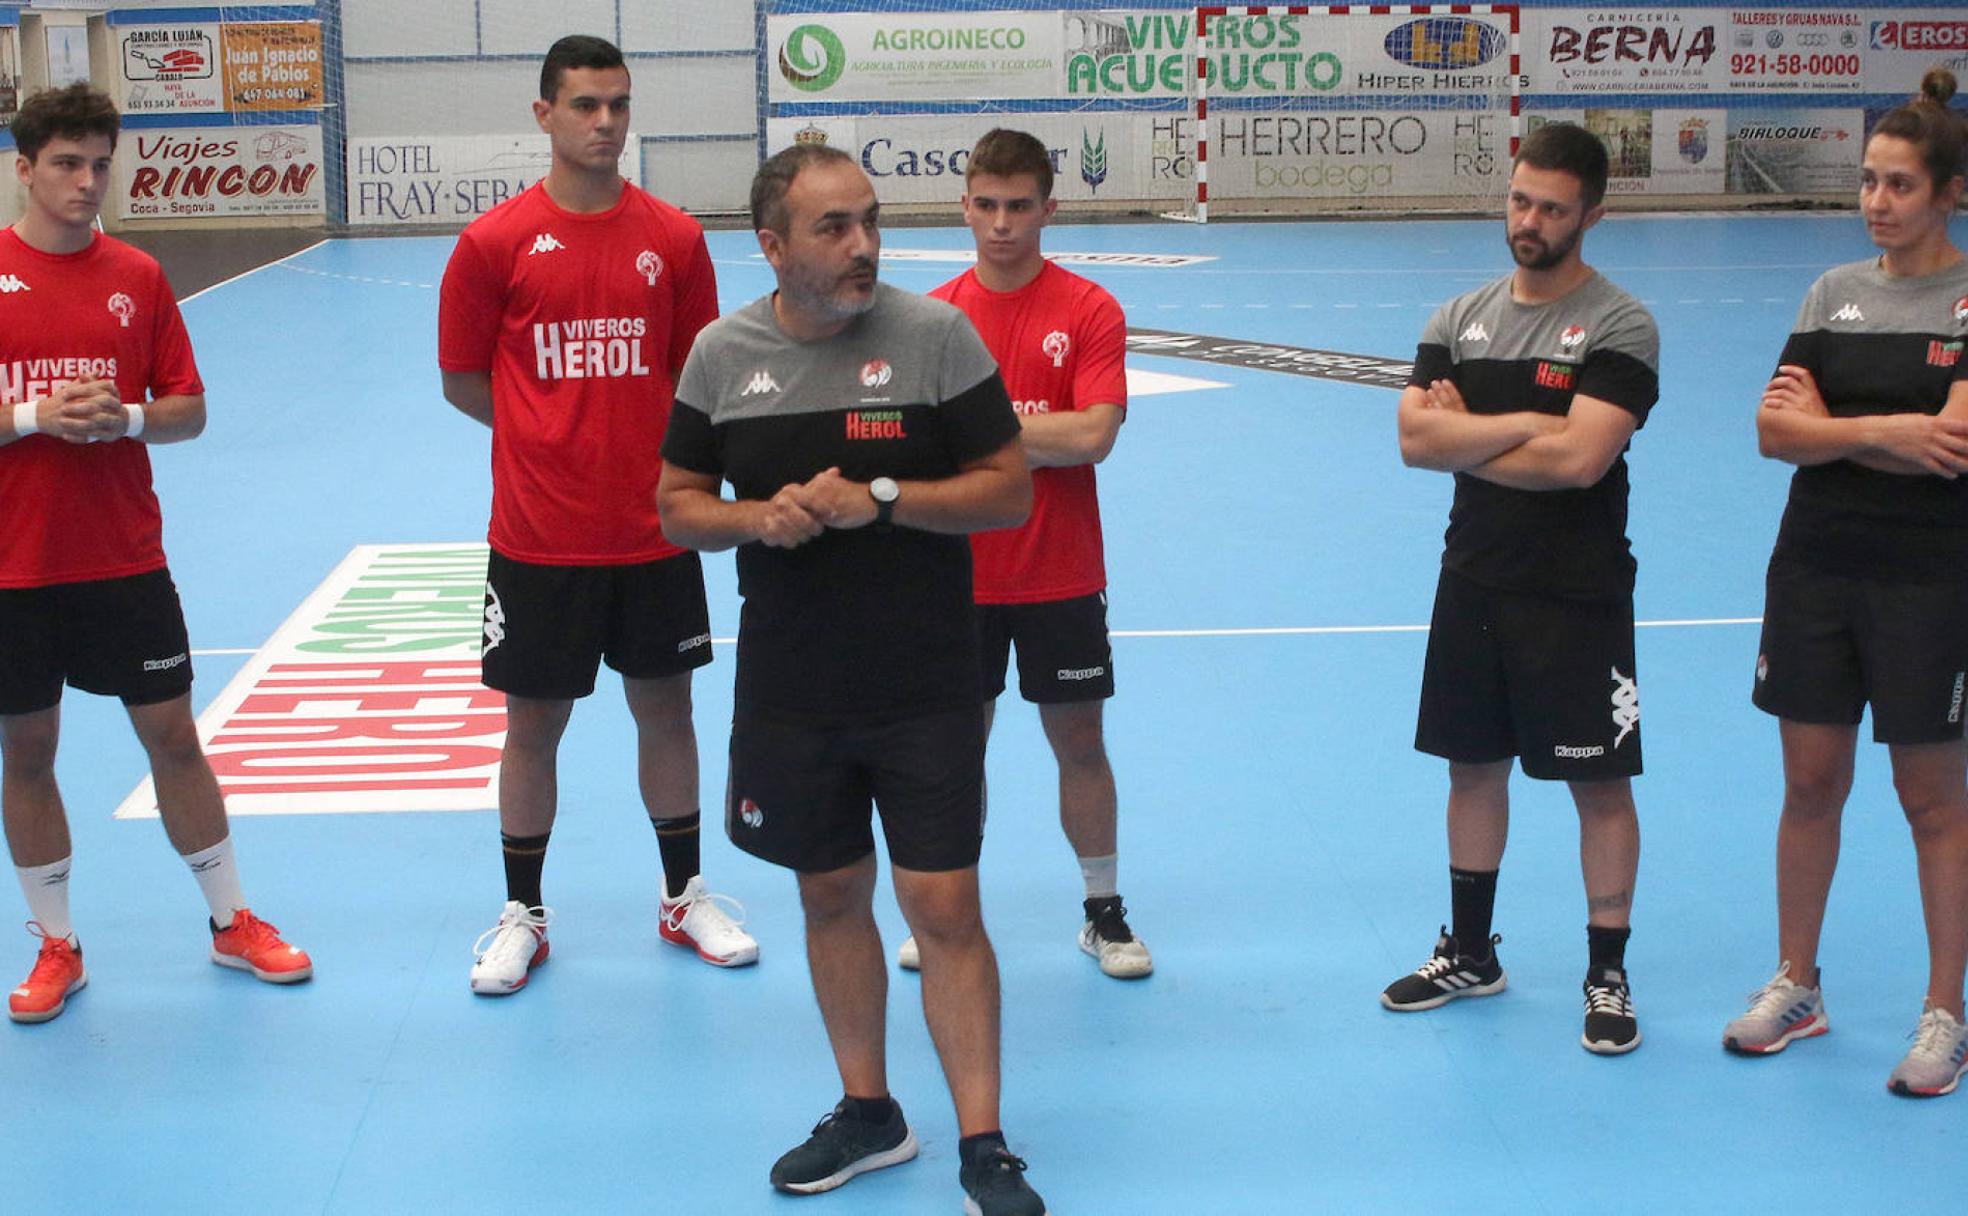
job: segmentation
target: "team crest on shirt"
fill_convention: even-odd
[[[1070,339],[1068,334],[1060,330],[1054,330],[1046,335],[1042,343],[1042,353],[1051,359],[1054,368],[1061,368],[1070,350]]]
[[[118,319],[121,327],[128,328],[136,312],[136,307],[132,299],[125,293],[117,292],[109,297],[106,303],[107,310]]]
[[[1953,316],[1956,323],[1961,324],[1968,323],[1968,296],[1964,296],[1953,304]]]
[[[875,359],[865,363],[859,374],[861,386],[870,389],[878,389],[888,386],[893,379],[894,369],[882,359]]]
[[[1572,357],[1586,340],[1587,332],[1582,326],[1574,324],[1566,327],[1559,336],[1559,345],[1561,357]]]
[[[663,259],[652,250],[644,250],[636,257],[634,265],[637,272],[644,276],[649,286],[655,286],[664,269]]]

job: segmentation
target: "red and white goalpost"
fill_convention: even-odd
[[[1522,130],[1519,9],[1514,4],[1200,6],[1194,11],[1195,53],[1192,73],[1194,197],[1168,218],[1208,222],[1212,202],[1241,214],[1308,214],[1374,210],[1466,212],[1490,210],[1504,187]]]

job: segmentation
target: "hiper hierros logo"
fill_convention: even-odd
[[[643,250],[635,260],[635,270],[644,276],[649,286],[655,286],[664,269],[663,259],[652,250]]]
[[[1105,182],[1108,172],[1108,159],[1103,128],[1096,140],[1083,128],[1080,161],[1080,174],[1083,181],[1095,192]]]
[[[1054,330],[1046,335],[1042,343],[1042,353],[1051,359],[1054,368],[1061,368],[1070,350],[1070,339],[1068,334],[1060,330]]]
[[[894,373],[893,367],[880,358],[866,362],[860,372],[860,382],[864,388],[875,389],[885,387],[892,381]]]
[[[796,26],[779,49],[778,64],[781,75],[790,84],[801,91],[817,93],[826,91],[838,81],[847,64],[846,51],[839,37],[825,26],[814,24]]]
[[[121,327],[128,328],[136,312],[136,307],[132,299],[125,293],[117,292],[109,297],[106,303],[107,310],[118,319]]]

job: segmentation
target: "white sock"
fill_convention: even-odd
[[[1117,879],[1118,863],[1118,854],[1111,854],[1100,857],[1078,857],[1085,885],[1086,898],[1093,899],[1115,897],[1118,893]]]
[[[221,930],[231,924],[235,911],[246,906],[229,836],[209,848],[183,856],[209,905],[212,920]]]
[[[66,857],[56,862],[35,867],[16,867],[18,877],[33,919],[49,938],[67,938],[72,946],[76,943],[70,918],[69,879],[72,857]]]

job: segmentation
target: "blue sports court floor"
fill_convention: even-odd
[[[1663,400],[1631,452],[1647,774],[1637,785],[1646,839],[1630,962],[1646,1044],[1631,1057],[1597,1059],[1577,1046],[1585,942],[1574,816],[1564,792],[1522,781],[1498,913],[1509,992],[1417,1016],[1382,1012],[1378,989],[1423,959],[1446,912],[1443,767],[1408,746],[1450,479],[1400,466],[1390,389],[1142,354],[1134,369],[1217,384],[1140,396],[1102,477],[1120,690],[1108,718],[1123,807],[1122,888],[1159,971],[1138,985],[1105,980],[1075,948],[1079,875],[1055,825],[1052,764],[1029,706],[1005,703],[991,751],[985,906],[1004,972],[1006,1128],[1055,1214],[1864,1210],[1896,1198],[1959,1208],[1968,1094],[1923,1104],[1891,1098],[1882,1086],[1919,1014],[1925,959],[1911,850],[1879,748],[1864,747],[1823,954],[1834,1034],[1760,1062],[1725,1057],[1718,1032],[1774,967],[1775,726],[1748,705],[1764,566],[1787,474],[1756,454],[1752,410],[1805,288],[1821,269],[1871,249],[1853,216],[1613,217],[1588,236],[1587,259],[1651,305],[1664,333]],[[281,990],[208,965],[201,901],[154,821],[111,818],[144,770],[118,707],[72,694],[60,767],[76,840],[73,898],[93,981],[52,1024],[0,1027],[1,1207],[18,1212],[656,1212],[875,1214],[959,1211],[953,1120],[907,975],[890,989],[893,1084],[925,1145],[921,1159],[817,1198],[776,1196],[764,1176],[839,1092],[807,981],[793,881],[706,833],[706,875],[745,904],[763,951],[759,967],[721,973],[656,939],[656,848],[633,792],[628,717],[609,679],[577,714],[562,754],[562,811],[547,872],[555,956],[525,992],[497,1002],[468,994],[469,948],[502,901],[495,820],[487,811],[238,817],[234,825],[250,898],[317,960],[312,984]],[[436,291],[449,239],[334,241],[198,295],[185,309],[209,387],[212,423],[201,441],[155,453],[173,567],[188,604],[204,706],[355,545],[481,540],[489,501],[487,434],[442,403],[434,361]],[[1049,251],[1206,255],[1192,266],[1093,267],[1140,327],[1405,360],[1436,304],[1507,269],[1500,221],[1054,228]],[[696,685],[705,806],[719,807],[732,651],[726,644]],[[748,233],[711,235],[727,310],[770,288]],[[707,559],[717,636],[737,626],[730,556]],[[924,258],[888,262],[888,281],[925,291],[959,266]],[[891,230],[890,250],[962,251],[965,231]],[[25,975],[34,943],[23,934],[0,965]],[[890,946],[903,932],[884,893]]]

